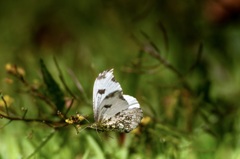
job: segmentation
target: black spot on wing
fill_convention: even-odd
[[[115,78],[113,77],[111,80],[111,81],[116,82],[117,82]]]
[[[102,107],[107,108],[111,108],[112,104],[108,104],[110,105],[105,105]]]
[[[97,78],[98,80],[105,79],[106,78],[106,74],[110,71],[112,70],[107,70],[99,74]]]
[[[105,89],[99,89],[98,91],[99,95],[100,93],[101,95],[105,93]]]
[[[121,114],[119,113],[121,112],[119,112],[115,114],[115,117]]]
[[[111,117],[107,120],[109,122],[113,119]]]
[[[104,79],[106,78],[105,74],[106,75],[105,73],[103,73],[99,74],[100,75],[96,78],[99,80]]]
[[[114,91],[116,92],[113,92],[106,96],[105,99],[108,99],[114,97],[116,93],[119,93],[119,99],[126,101],[123,96],[122,93],[123,92],[118,91]]]
[[[119,97],[119,99],[124,100],[125,102],[125,100],[122,94],[120,94]]]
[[[116,91],[111,93],[105,97],[106,99],[114,97],[114,94],[118,92],[119,91]]]

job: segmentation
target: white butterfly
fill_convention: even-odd
[[[139,124],[143,116],[143,113],[138,102],[134,97],[127,95],[123,95],[122,89],[119,83],[115,79],[113,73],[113,69],[107,70],[99,74],[95,81],[93,91],[93,107],[95,123],[93,123],[90,127],[98,130],[105,131],[114,131],[125,132],[127,133],[136,128]]]

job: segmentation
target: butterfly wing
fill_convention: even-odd
[[[129,132],[134,129],[138,126],[143,116],[142,109],[141,109],[139,104],[135,98],[128,95],[123,95],[118,93],[114,93],[114,96],[112,96],[111,100],[109,99],[106,100],[104,99],[102,104],[112,103],[107,108],[101,107],[103,111],[100,111],[101,117],[100,115],[100,120],[97,126],[98,130],[108,131],[115,130],[113,131],[125,132]],[[120,99],[119,95],[121,95]]]
[[[98,120],[96,121],[100,122],[106,120],[107,120],[112,117],[119,112],[128,108],[128,104],[126,100],[124,98],[122,94],[122,91],[115,91],[106,96],[100,105],[99,108],[98,112],[99,112]]]
[[[103,107],[105,105],[101,104],[105,98],[114,92],[122,92],[122,89],[120,85],[115,79],[113,75],[113,69],[110,70],[106,70],[99,74],[94,83],[93,94],[93,105],[94,117],[95,121],[98,121],[99,117],[99,111],[102,109],[99,107]],[[105,104],[107,102],[106,100]]]

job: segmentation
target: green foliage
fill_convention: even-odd
[[[53,78],[47,69],[42,59],[40,61],[40,65],[43,78],[44,82],[44,83],[46,86],[46,91],[45,91],[47,98],[48,96],[55,105],[57,109],[57,110],[62,111],[64,107],[65,103],[64,98],[64,94],[61,90],[59,86]]]

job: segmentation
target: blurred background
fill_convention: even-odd
[[[240,53],[240,25],[239,21],[240,9],[240,0],[174,1],[170,0],[110,1],[60,1],[52,0],[39,2],[23,0],[14,2],[10,1],[0,1],[0,91],[8,103],[9,109],[13,110],[13,116],[22,117],[23,111],[27,109],[26,118],[40,118],[54,119],[59,117],[46,107],[44,103],[28,94],[26,87],[18,79],[14,78],[5,71],[7,64],[12,64],[22,68],[24,78],[33,85],[42,85],[43,82],[39,60],[43,59],[49,71],[64,93],[65,101],[72,96],[64,88],[63,84],[59,77],[59,72],[54,61],[55,57],[68,87],[77,98],[74,103],[68,115],[75,115],[77,111],[82,115],[88,116],[90,123],[94,122],[92,108],[92,90],[94,81],[98,74],[104,70],[113,68],[116,79],[121,83],[124,93],[134,96],[138,99],[144,113],[144,118],[139,128],[128,134],[98,132],[94,130],[84,129],[78,135],[72,125],[55,130],[39,122],[12,121],[2,118],[0,122],[0,159],[29,157],[36,158],[123,158],[196,159],[223,159],[228,158],[235,159],[240,158],[240,110],[239,106],[240,88],[240,69],[239,65]],[[5,108],[2,101],[0,107]],[[4,109],[0,109],[0,113],[4,113]]]

